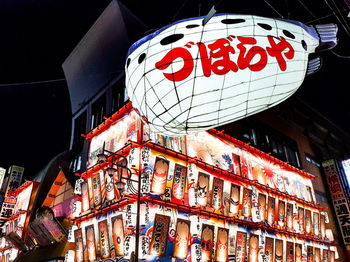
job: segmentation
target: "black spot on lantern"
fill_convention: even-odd
[[[307,45],[305,41],[303,40],[301,41],[302,47],[303,47],[306,52],[307,50]]]
[[[191,25],[187,25],[186,28],[189,29],[199,27],[199,25],[197,24],[189,24]]]
[[[236,24],[245,22],[245,19],[223,19],[221,22],[224,24]]]
[[[293,34],[287,30],[284,30],[282,31],[285,36],[292,39],[296,39],[295,38],[294,34]]]
[[[257,25],[264,29],[269,31],[273,29],[272,28],[270,25],[263,23],[257,23]]]
[[[175,34],[168,36],[162,39],[160,42],[161,45],[167,45],[175,42],[183,38],[184,36],[184,34]]]
[[[132,59],[128,58],[126,64],[127,69],[128,68],[130,64],[131,60]]]
[[[144,60],[146,56],[145,52],[144,54],[143,52],[139,57],[138,59],[138,63],[141,64]]]

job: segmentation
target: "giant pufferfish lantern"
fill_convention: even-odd
[[[318,70],[321,64],[319,58],[308,61],[308,54],[333,48],[336,44],[337,27],[333,24],[310,26],[292,20],[274,19],[248,15],[218,14],[212,18],[203,26],[201,17],[178,21],[143,38],[130,47],[125,66],[127,92],[130,100],[143,119],[155,133],[173,136],[179,136],[206,130],[241,119],[269,108],[282,102],[295,93],[306,75]]]

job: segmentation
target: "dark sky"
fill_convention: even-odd
[[[0,166],[7,168],[12,164],[23,165],[26,169],[25,175],[30,176],[43,167],[52,157],[69,148],[71,125],[71,116],[69,96],[65,81],[59,80],[64,78],[61,66],[64,60],[102,12],[110,0],[0,0],[0,30],[1,34],[0,47],[0,140]],[[306,23],[316,19],[314,17],[325,17],[322,22],[339,22],[323,0],[295,1],[267,0],[274,8],[269,7],[264,0],[237,1],[183,0],[170,1],[150,0],[121,0],[133,12],[151,29],[157,29],[179,19],[206,14],[215,1],[220,13],[242,13],[294,19]],[[336,57],[328,53],[322,53],[321,56],[324,60],[323,68],[313,76],[307,78],[297,93],[350,132],[350,112],[348,108],[350,91],[348,82],[350,70],[350,62]],[[343,55],[350,55],[350,38],[342,30],[339,35],[339,45],[335,51]],[[44,80],[58,80],[46,83],[5,85],[17,83],[43,81]],[[344,6],[339,6],[339,16],[345,12]],[[348,26],[349,19],[345,18]]]

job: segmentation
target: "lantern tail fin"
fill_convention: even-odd
[[[336,24],[326,24],[322,25],[315,25],[314,27],[316,30],[319,37],[320,45],[316,48],[316,52],[322,51],[329,50],[333,48],[337,45],[337,34],[338,28]]]
[[[305,74],[309,75],[313,74],[319,70],[321,68],[322,64],[322,59],[320,57],[316,57],[316,58],[309,60],[308,63],[307,73]]]

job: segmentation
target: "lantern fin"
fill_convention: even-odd
[[[322,61],[320,57],[317,57],[308,61],[307,73],[305,74],[310,75],[316,72],[320,69],[322,65]]]
[[[337,34],[338,28],[336,24],[324,24],[322,25],[315,25],[314,27],[318,35],[320,43],[318,47],[316,48],[316,52],[322,51],[329,50],[333,48],[337,45]]]

